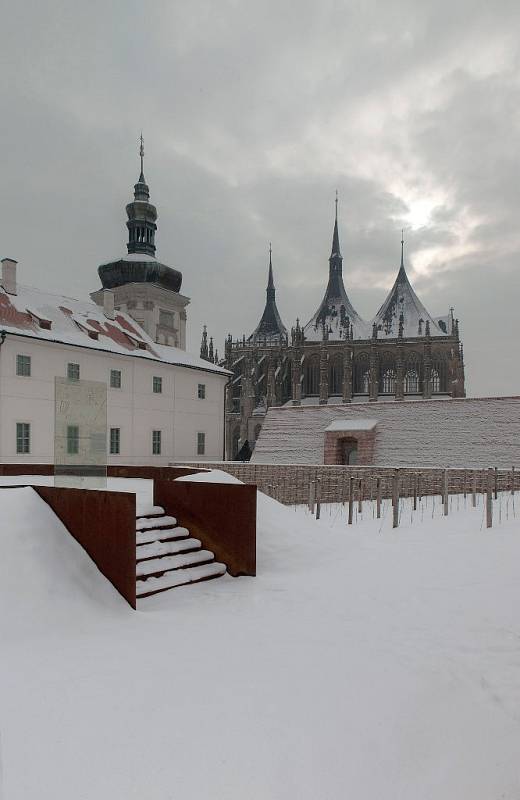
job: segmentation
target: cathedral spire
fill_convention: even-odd
[[[139,149],[140,165],[140,173],[138,181],[134,186],[134,201],[125,206],[128,218],[127,225],[129,236],[127,248],[129,254],[140,253],[155,257],[155,240],[157,213],[156,208],[149,201],[150,196],[149,189],[144,176],[144,140],[141,132]]]
[[[342,261],[342,258],[340,249],[338,227],[338,192],[336,189],[335,206],[335,219],[333,233],[333,237],[331,255],[329,261],[334,258],[338,259]]]
[[[267,300],[275,301],[275,289],[273,276],[272,259],[272,249],[271,242],[269,242],[269,259],[268,282],[266,292],[267,296]]]
[[[266,302],[260,322],[255,330],[248,339],[254,341],[263,339],[270,343],[277,341],[279,342],[287,337],[287,331],[280,317],[276,304],[276,294],[273,275],[272,258],[272,247],[270,241],[269,246],[269,256],[268,279],[266,291]]]

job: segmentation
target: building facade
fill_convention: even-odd
[[[129,236],[127,256],[99,267],[102,288],[92,293],[93,302],[76,300],[21,286],[16,261],[4,258],[0,278],[0,463],[53,464],[55,455],[56,377],[75,381],[95,382],[106,385],[108,464],[165,465],[174,460],[202,461],[223,458],[225,390],[229,377],[227,370],[185,351],[186,306],[190,299],[180,294],[182,273],[155,260],[156,209],[148,203],[149,193],[143,175],[141,147],[141,172],[132,203],[127,206]],[[72,428],[76,438],[82,438],[81,413]]]
[[[393,287],[375,317],[368,324],[357,313],[346,291],[343,280],[343,260],[340,247],[336,207],[328,281],[324,296],[313,317],[303,326],[298,319],[289,334],[277,310],[271,251],[269,258],[266,304],[259,324],[250,336],[235,340],[230,336],[226,339],[224,366],[234,374],[226,398],[226,454],[228,459],[247,456],[254,449],[268,409],[273,406],[317,404],[322,405],[384,400],[401,401],[439,397],[452,398],[465,396],[463,350],[459,332],[459,324],[452,310],[444,317],[432,317],[416,295],[407,276],[404,260],[404,241],[401,242],[401,261]],[[209,358],[207,343],[203,337],[200,357]]]

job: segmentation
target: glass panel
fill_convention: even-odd
[[[200,431],[197,435],[197,455],[201,455],[205,454],[205,433]]]
[[[55,377],[55,438],[54,443],[55,485],[72,486],[87,488],[102,488],[106,486],[107,461],[107,383]]]
[[[162,393],[162,378],[160,377],[154,376],[153,379],[153,392],[156,393]]]
[[[198,398],[201,399],[205,399],[205,384],[198,384]]]

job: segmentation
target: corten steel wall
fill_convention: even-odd
[[[213,551],[217,560],[226,564],[230,575],[236,577],[244,575],[256,576],[256,486],[233,484],[215,484],[207,482],[187,481],[174,482],[161,480],[156,480],[154,484],[154,502],[176,517],[180,524],[189,528],[190,534],[200,539],[204,547]]]
[[[208,470],[203,466],[197,465],[196,467],[188,466],[150,466],[115,465],[107,467],[107,476],[118,478],[168,479],[173,480],[180,476]],[[0,476],[33,475],[54,476],[54,464],[12,464],[5,463],[0,465]]]
[[[392,482],[396,470],[391,467],[319,465],[274,465],[237,462],[212,462],[205,467],[226,471],[243,482],[257,485],[259,490],[288,505],[308,503],[311,482],[320,482],[321,502],[345,502],[349,497],[351,476],[355,478],[354,492],[357,499],[360,493],[363,499],[375,498],[377,491],[377,478],[381,481],[382,497],[392,497]],[[399,468],[400,496],[413,496],[415,485],[419,495],[441,495],[443,490],[444,469],[411,469]],[[471,493],[475,479],[477,492],[485,491],[488,484],[488,470],[447,469],[449,494]],[[496,470],[497,491],[509,491],[514,486],[515,490],[520,489],[520,470]]]
[[[33,486],[34,490],[52,509],[71,534],[84,548],[98,568],[135,610],[136,607],[136,499],[134,494],[128,493],[42,486]]]

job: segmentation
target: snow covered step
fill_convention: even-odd
[[[136,529],[137,531],[175,526],[177,522],[176,518],[171,516],[163,515],[156,517],[141,517],[136,519]]]
[[[137,518],[152,517],[162,516],[166,514],[163,507],[153,505],[155,506],[146,506],[140,507],[137,514],[136,513]]]
[[[136,541],[137,545],[146,544],[157,541],[163,541],[177,539],[181,539],[189,537],[189,529],[179,526],[174,528],[158,529],[154,529],[143,531],[137,531],[136,536]]]
[[[136,547],[136,560],[139,562],[151,558],[179,554],[201,549],[201,540],[190,537],[183,539],[165,542],[153,542],[149,544],[143,544]]]
[[[199,564],[206,564],[214,561],[214,555],[211,551],[205,550],[197,550],[193,552],[141,561],[137,565],[136,572],[137,576],[153,575],[159,573],[174,570],[182,569]]]
[[[217,562],[213,562],[209,564],[181,569],[169,572],[160,577],[152,577],[137,580],[137,596],[142,597],[182,585],[219,577],[226,573],[226,565]]]

